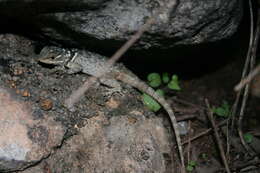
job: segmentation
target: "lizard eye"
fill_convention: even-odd
[[[53,60],[54,58],[55,60],[55,56],[50,56],[49,58]]]

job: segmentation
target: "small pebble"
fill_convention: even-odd
[[[29,97],[30,96],[30,92],[27,90],[23,90],[21,93],[22,96],[25,97]]]
[[[132,117],[128,117],[128,122],[132,124],[135,124],[137,122],[137,118]]]
[[[49,99],[44,99],[40,101],[40,105],[41,109],[45,110],[46,111],[51,110],[53,106],[53,102]]]

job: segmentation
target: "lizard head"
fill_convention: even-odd
[[[63,65],[67,63],[73,56],[73,52],[67,49],[57,47],[53,46],[47,46],[42,49],[38,57],[38,61],[45,64],[56,65]]]

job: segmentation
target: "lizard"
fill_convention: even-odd
[[[80,72],[97,77],[98,72],[103,69],[106,64],[106,57],[85,50],[73,49],[67,49],[54,46],[45,46],[41,51],[39,55],[37,60],[41,63],[45,64],[54,65],[59,69],[64,70],[69,74],[77,73]],[[182,145],[180,135],[178,128],[178,124],[173,110],[164,97],[159,95],[148,85],[144,82],[140,80],[137,76],[132,73],[128,72],[124,72],[120,66],[120,62],[111,67],[108,71],[102,78],[98,79],[100,83],[113,88],[117,88],[118,91],[121,87],[118,80],[131,86],[149,95],[162,105],[168,114],[174,131],[178,149],[180,159],[183,170],[185,170],[185,165]]]

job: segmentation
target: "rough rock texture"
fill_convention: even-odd
[[[55,122],[49,117],[44,116],[44,118],[36,120],[31,110],[30,103],[23,103],[16,100],[6,89],[0,88],[0,132],[1,130],[0,139],[0,171],[10,171],[22,169],[39,161],[48,156],[54,148],[60,145],[63,138],[65,132],[60,123]]]
[[[172,142],[174,137],[169,134],[170,129],[165,128],[163,119],[159,117],[155,117],[153,113],[144,108],[144,105],[137,99],[138,93],[134,89],[123,85],[124,90],[123,95],[115,94],[109,97],[106,95],[108,88],[104,86],[94,87],[90,88],[75,106],[75,112],[70,112],[63,105],[64,101],[72,91],[79,87],[88,76],[84,74],[78,74],[70,75],[59,72],[52,73],[52,67],[38,64],[36,60],[37,56],[33,50],[33,43],[22,37],[15,36],[10,34],[5,34],[0,37],[0,86],[8,89],[8,93],[14,93],[15,97],[3,97],[4,101],[0,100],[0,108],[5,106],[5,111],[0,112],[0,127],[3,132],[0,136],[0,164],[0,168],[1,172],[5,171],[22,169],[33,164],[34,166],[18,172],[44,173],[49,172],[75,173],[90,172],[103,172],[107,170],[112,173],[117,172],[154,172],[171,172],[175,168],[178,156],[174,154]],[[60,147],[54,150],[55,146],[59,146],[62,140],[64,141]],[[6,126],[6,122],[12,122],[11,126]],[[15,160],[7,161],[15,157],[19,162]],[[64,129],[66,129],[66,133],[64,137]],[[166,123],[167,127],[171,126]]]
[[[162,13],[157,16],[157,22],[145,33],[140,41],[133,48],[137,49],[158,48],[169,48],[181,44],[195,44],[215,41],[229,37],[235,32],[239,24],[242,14],[242,0],[195,0],[153,0],[133,1],[111,0],[109,1],[99,1],[99,8],[91,10],[82,6],[77,11],[73,7],[73,11],[64,9],[61,4],[55,5],[56,1],[46,1],[44,5],[37,10],[37,15],[29,16],[25,17],[28,25],[33,25],[40,29],[45,36],[63,42],[63,44],[86,47],[90,49],[112,50],[120,46],[135,32],[143,25],[147,18],[153,15],[161,5],[163,8]],[[41,14],[41,11],[47,6],[56,6],[56,13]],[[20,1],[20,3],[30,3],[27,1]],[[8,6],[6,6],[6,13],[8,13]],[[73,6],[73,1],[70,5]],[[12,12],[7,15],[12,15]],[[2,5],[0,0],[0,6]]]
[[[102,7],[102,4],[107,1],[110,1],[108,0],[72,0],[74,1],[68,0],[59,0],[55,1],[51,0],[12,0],[13,1],[7,0],[1,0],[0,3],[0,14],[2,14],[10,16],[15,16],[26,15],[26,16],[34,14],[45,13],[49,12],[66,11],[78,11],[82,9],[82,10],[91,9]],[[12,11],[14,10],[17,12],[11,14],[10,11]]]
[[[80,133],[67,140],[66,142],[60,150],[51,156],[43,163],[37,166],[21,172],[24,173],[44,173],[44,168],[52,172],[75,173],[85,173],[89,172],[102,173],[104,172],[109,173],[131,173],[151,172],[158,173],[171,173],[174,169],[171,165],[173,164],[171,160],[171,150],[169,146],[167,134],[166,130],[163,126],[161,119],[157,118],[146,119],[141,112],[135,111],[130,113],[130,116],[122,115],[114,116],[109,119],[105,116],[101,114],[99,116],[88,119],[86,126],[80,129]]]

